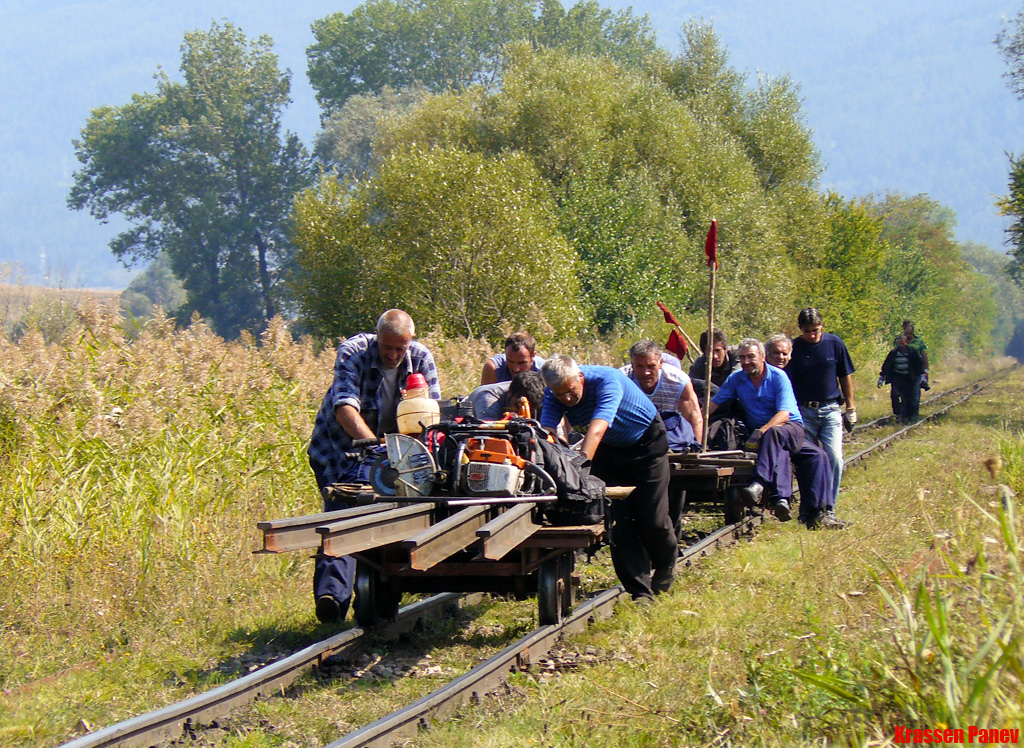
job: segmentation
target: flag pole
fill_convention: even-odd
[[[706,451],[708,442],[710,401],[711,397],[712,353],[714,345],[713,337],[714,325],[714,306],[717,264],[717,221],[712,219],[705,246],[707,261],[710,271],[710,277],[708,311],[708,328],[705,351],[705,376],[704,419],[705,425],[702,436],[702,451]]]

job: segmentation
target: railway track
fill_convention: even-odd
[[[64,744],[63,748],[104,748],[160,745],[227,714],[234,708],[283,691],[302,674],[336,655],[351,656],[367,643],[368,631],[354,628],[310,646],[242,678],[186,700],[91,733]],[[561,636],[581,630],[594,621],[611,615],[615,606],[626,594],[620,585],[601,592],[577,605],[573,613],[556,624],[543,625],[446,685],[406,707],[360,729],[331,744],[327,748],[386,747],[423,729],[431,720],[446,717],[468,701],[475,701],[498,686],[511,670],[528,668],[531,662],[542,658]],[[921,418],[916,424],[907,425],[859,450],[845,461],[847,467],[857,464],[872,453],[911,433],[915,428],[938,418],[977,394],[1011,371],[1003,370],[983,379],[934,395],[921,405],[933,404],[951,396],[955,399]],[[761,515],[752,515],[718,529],[697,542],[681,550],[679,562],[686,566],[749,534],[764,520]],[[441,615],[466,596],[447,592],[400,609],[395,621],[386,628],[389,635],[411,630],[418,622]],[[858,426],[852,435],[859,437],[893,421],[890,415]]]

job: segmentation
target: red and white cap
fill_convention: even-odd
[[[420,373],[412,373],[407,377],[406,384],[406,390],[421,389],[426,389],[428,386],[424,375]]]

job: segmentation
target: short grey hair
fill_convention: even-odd
[[[578,377],[581,373],[578,365],[571,357],[561,354],[552,354],[544,363],[541,370],[541,374],[547,387],[553,388],[568,381],[573,378]]]
[[[792,340],[785,333],[777,333],[770,336],[765,342],[765,346],[766,350],[770,349],[777,343],[785,343],[787,348],[791,351],[792,349]]]
[[[763,358],[766,354],[765,345],[758,339],[754,338],[744,338],[739,342],[737,350],[752,347],[757,349]]]
[[[660,357],[663,352],[662,346],[658,343],[651,339],[642,339],[634,344],[629,350],[629,354],[630,358],[636,357],[643,358],[653,355]]]
[[[415,337],[415,325],[410,315],[406,312],[396,308],[384,312],[379,318],[376,325],[376,331],[378,335],[386,332],[392,334],[411,338]]]

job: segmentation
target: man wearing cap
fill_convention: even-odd
[[[424,378],[431,398],[440,400],[440,391],[433,357],[427,348],[414,340],[415,328],[412,318],[403,310],[391,309],[382,314],[378,320],[375,333],[362,333],[349,338],[338,347],[333,383],[326,393],[317,416],[307,452],[318,487],[324,497],[324,512],[336,511],[348,507],[343,501],[329,496],[325,489],[334,484],[359,482],[359,462],[349,456],[354,440],[380,437],[397,431],[397,406],[411,376],[420,374]],[[314,592],[317,619],[326,624],[344,619],[351,601],[356,560],[351,557],[336,558],[318,554],[315,561]]]
[[[536,343],[532,336],[524,332],[515,332],[507,338],[504,345],[504,353],[495,354],[485,362],[481,375],[481,385],[510,381],[518,373],[522,371],[530,371],[539,372],[545,360],[535,355]]]
[[[564,416],[573,428],[585,431],[580,451],[592,462],[592,474],[612,486],[634,486],[628,497],[611,502],[611,555],[616,574],[634,600],[647,600],[670,589],[679,546],[669,516],[668,488],[670,472],[666,429],[655,406],[636,384],[618,369],[604,366],[579,366],[571,357],[555,354],[546,361],[541,372],[546,385],[540,422],[543,427],[553,432]]]

